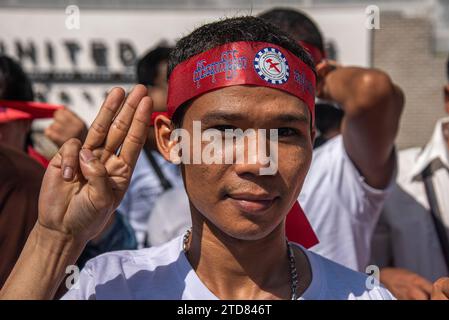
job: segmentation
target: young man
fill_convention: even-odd
[[[312,248],[313,251],[352,269],[364,272],[370,260],[371,239],[383,205],[393,186],[396,161],[395,157],[394,144],[404,103],[403,95],[401,89],[391,81],[390,77],[382,71],[369,68],[336,66],[325,59],[324,42],[320,30],[310,17],[300,11],[284,8],[269,10],[259,16],[265,20],[277,26],[306,48],[313,58],[318,73],[317,84],[317,97],[327,101],[332,101],[342,108],[343,116],[337,123],[341,123],[341,127],[335,130],[336,136],[329,140],[314,152],[312,164],[300,194],[299,200],[320,240],[319,244]],[[317,127],[321,127],[324,121],[336,122],[333,118],[328,119],[322,114],[317,116]]]
[[[78,286],[67,293],[66,299],[357,299],[392,299],[390,292],[378,286],[367,286],[367,276],[337,264],[288,241],[285,235],[285,221],[300,192],[312,159],[315,72],[312,61],[302,48],[284,33],[260,19],[252,17],[241,17],[204,25],[179,41],[169,60],[169,88],[168,109],[172,119],[158,115],[155,124],[159,151],[168,160],[176,162],[183,158],[182,172],[190,204],[193,226],[185,235],[159,247],[106,254],[89,262],[81,273]],[[119,89],[112,90],[91,127],[83,147],[77,139],[67,142],[52,161],[46,173],[41,191],[39,219],[13,272],[0,293],[1,298],[51,298],[67,265],[72,264],[88,240],[98,233],[124,195],[140,151],[147,136],[152,103],[144,87],[137,86],[120,109],[125,93]],[[255,130],[270,129],[270,140],[266,141],[259,135],[260,144],[275,145],[278,151],[270,154],[278,161],[263,163],[248,146],[244,148],[244,161],[209,164],[204,161],[191,164],[186,160],[189,155],[196,157],[195,146],[179,150],[180,143],[195,142],[196,121],[200,121],[201,133],[213,132],[218,141],[226,143],[228,129]],[[176,128],[185,133],[181,141],[171,138]],[[229,153],[226,146],[222,154],[219,148],[217,161]],[[276,170],[266,173],[274,162]],[[63,175],[67,170],[73,172],[72,176]],[[236,147],[231,137],[231,150]]]
[[[381,273],[381,281],[401,299],[429,299],[432,291],[432,283],[439,278],[449,274],[449,124],[449,117],[444,117],[437,122],[430,141],[423,147],[410,148],[399,152],[399,166],[397,184],[387,202],[375,231],[372,243],[373,249],[372,262],[382,268]],[[446,112],[449,116],[449,58],[447,64],[447,84],[443,87],[444,107]]]

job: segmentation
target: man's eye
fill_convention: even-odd
[[[296,129],[284,127],[285,128],[279,128],[278,131],[278,136],[283,137],[287,137],[291,136],[298,135],[298,131]]]

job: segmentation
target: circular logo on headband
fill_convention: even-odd
[[[256,71],[261,78],[266,81],[272,84],[282,84],[288,81],[289,75],[289,68],[287,60],[283,54],[279,50],[275,48],[268,47],[259,51],[256,55],[254,59],[254,66]]]

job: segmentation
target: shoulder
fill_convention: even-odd
[[[312,284],[314,284],[314,291],[315,299],[337,300],[392,300],[394,298],[389,291],[376,282],[374,276],[369,276],[363,273],[355,271],[335,262],[323,257],[316,253],[303,249],[306,253],[312,269]]]

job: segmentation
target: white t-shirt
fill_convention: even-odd
[[[339,263],[349,268],[363,272],[368,264],[370,259],[371,241],[377,222],[386,199],[390,193],[395,180],[393,176],[390,185],[384,190],[374,189],[367,184],[349,157],[344,147],[342,135],[332,139],[322,146],[314,150],[312,163],[298,199],[319,239],[320,243],[310,249],[329,259]]]
[[[77,288],[70,289],[62,299],[99,299],[103,300],[116,299],[204,300],[213,300],[218,299],[201,281],[189,263],[182,249],[183,237],[179,237],[161,246],[131,251],[118,251],[105,254],[90,260],[80,274]],[[371,283],[366,275],[351,270],[304,249],[300,247],[306,254],[312,269],[312,281],[300,299],[310,300],[321,299],[378,299],[389,300],[394,298],[384,287],[374,286],[371,290],[367,289],[367,283]]]

